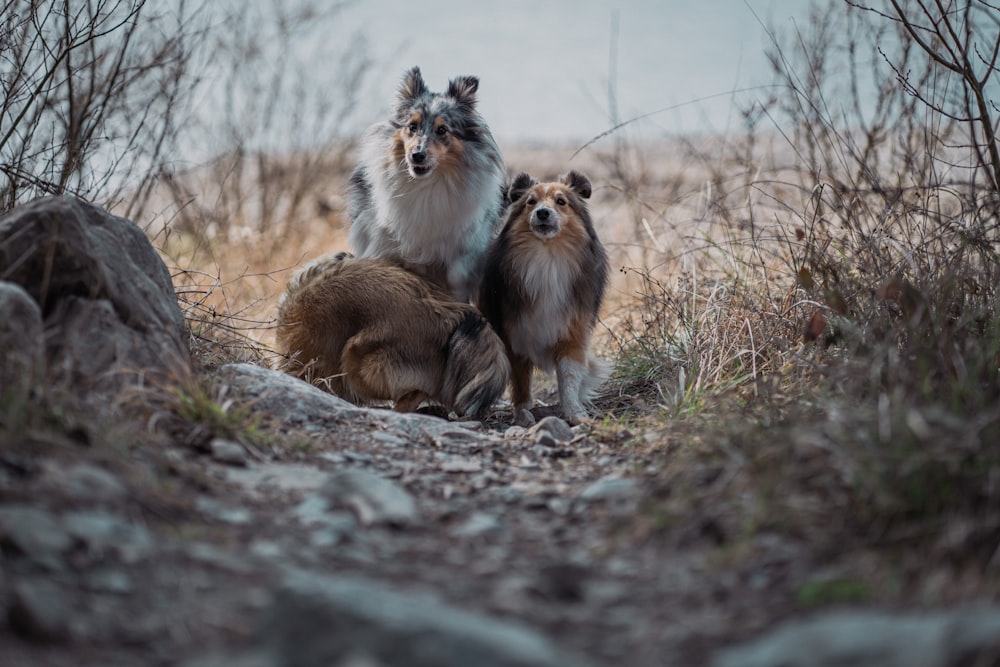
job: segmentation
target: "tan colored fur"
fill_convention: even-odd
[[[358,404],[392,400],[399,411],[413,411],[427,398],[461,414],[478,414],[488,409],[504,390],[509,376],[509,366],[502,342],[472,305],[455,302],[439,288],[385,259],[355,259],[343,254],[319,259],[291,280],[279,305],[277,336],[278,351],[287,357],[283,369]]]

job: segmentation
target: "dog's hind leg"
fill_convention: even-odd
[[[404,412],[414,411],[428,395],[423,376],[419,371],[396,354],[397,344],[380,337],[357,335],[350,339],[344,347],[342,358],[346,381],[355,394],[368,400],[393,400],[397,411]]]
[[[394,410],[403,413],[415,412],[420,405],[428,396],[425,392],[418,390],[414,390],[394,400]]]

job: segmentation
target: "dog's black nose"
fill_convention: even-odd
[[[411,153],[411,159],[414,164],[421,164],[425,162],[427,155],[426,151],[419,150]]]
[[[536,209],[535,213],[536,219],[543,222],[547,221],[550,216],[551,211],[546,208],[541,208],[537,210]]]

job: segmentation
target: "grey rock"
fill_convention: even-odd
[[[463,522],[452,529],[450,533],[453,537],[466,538],[473,538],[485,535],[498,533],[502,531],[502,524],[495,516],[482,512],[474,512]]]
[[[445,460],[440,464],[440,468],[443,472],[454,473],[476,473],[482,471],[482,463],[478,458],[462,457],[455,457]]]
[[[295,463],[283,463],[269,462],[245,467],[232,467],[224,469],[227,481],[237,484],[256,496],[268,489],[297,492],[309,492],[320,488],[329,476],[314,465]]]
[[[122,595],[132,593],[135,589],[132,578],[126,571],[115,569],[100,569],[92,572],[86,575],[83,582],[87,589],[96,592],[117,594]]]
[[[589,502],[616,500],[629,500],[636,499],[641,491],[641,486],[637,480],[629,478],[605,477],[592,483],[581,491],[577,496],[578,500]]]
[[[68,381],[79,390],[110,389],[140,382],[147,386],[152,377],[182,376],[190,367],[184,322],[168,271],[142,231],[134,224],[72,196],[41,198],[0,215],[0,267],[6,280],[21,285],[39,306],[45,321],[45,340],[50,378]]]
[[[67,532],[83,545],[97,560],[108,554],[116,554],[126,562],[136,562],[145,558],[153,551],[155,544],[152,534],[143,526],[135,524],[120,516],[103,511],[79,511],[66,514],[63,518],[63,524]]]
[[[316,529],[312,542],[318,546],[317,542],[327,546],[340,543],[346,538],[354,536],[357,526],[357,522],[351,513],[344,511],[331,511],[328,499],[323,494],[314,494],[307,497],[292,510],[292,514],[298,523],[306,527]]]
[[[996,664],[1000,657],[1000,608],[969,608],[964,609],[922,614],[893,614],[874,611],[844,611],[832,612],[804,621],[791,622],[750,643],[721,651],[714,660],[715,667],[931,667],[964,664]]]
[[[272,654],[273,663],[296,667],[326,667],[349,655],[360,655],[387,667],[586,667],[592,663],[582,657],[563,652],[544,636],[525,626],[452,607],[427,594],[397,592],[377,583],[360,578],[334,577],[299,571],[291,573],[275,600],[261,634]]]
[[[417,414],[402,414],[389,409],[359,407],[287,374],[250,364],[226,364],[217,371],[217,381],[226,385],[230,396],[235,396],[244,402],[253,404],[254,409],[280,422],[325,434],[343,445],[370,444],[373,433],[384,433],[378,439],[385,444],[402,446],[420,442],[434,442],[445,448],[460,448],[479,447],[491,440],[488,435],[456,427],[448,421],[432,416]]]
[[[23,639],[38,643],[61,643],[69,640],[69,630],[70,608],[62,591],[54,584],[49,581],[33,580],[20,582],[14,585],[10,604],[7,612],[8,622],[12,631]]]
[[[47,484],[69,499],[84,503],[109,503],[124,499],[128,491],[124,483],[115,475],[101,467],[88,463],[78,463],[65,467],[53,465],[46,472]]]
[[[503,435],[504,439],[511,440],[519,440],[527,438],[528,434],[528,429],[522,426],[516,425],[512,425],[505,430]]]
[[[50,569],[61,569],[61,555],[68,551],[73,544],[73,538],[58,518],[46,511],[35,507],[19,506],[0,507],[0,543]]]
[[[246,449],[240,444],[234,441],[222,438],[215,438],[210,441],[209,447],[212,457],[215,461],[229,465],[238,466],[246,466],[248,462],[248,455]]]
[[[574,433],[568,423],[559,417],[551,416],[546,416],[529,429],[529,433],[533,434],[536,443],[541,444],[548,444],[540,440],[546,436],[558,443],[563,443],[571,441],[574,437]]]
[[[231,391],[243,397],[245,401],[253,400],[255,409],[273,415],[288,425],[300,425],[352,416],[360,409],[350,403],[290,375],[251,364],[241,363],[224,365],[217,371],[217,382],[227,384]]]
[[[241,507],[236,507],[224,504],[212,498],[204,496],[200,496],[196,501],[195,505],[198,511],[207,517],[232,525],[249,525],[253,520],[253,513],[248,509]]]
[[[330,502],[331,506],[344,506],[354,511],[362,525],[390,525],[401,527],[413,525],[418,522],[418,513],[414,499],[405,489],[393,482],[367,470],[352,468],[334,473],[323,487],[321,493]]]
[[[250,561],[246,559],[242,553],[237,553],[206,542],[195,542],[184,544],[184,552],[187,557],[201,564],[216,568],[222,571],[243,575],[250,575],[255,571]]]
[[[42,314],[38,305],[22,287],[13,283],[0,281],[0,388],[0,397],[7,401],[19,401],[23,406],[29,399],[30,390],[43,378],[45,367]]]

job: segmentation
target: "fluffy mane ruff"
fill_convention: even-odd
[[[489,242],[499,213],[504,174],[499,152],[466,149],[463,153],[461,164],[451,169],[440,168],[428,179],[416,180],[410,177],[405,167],[391,156],[391,137],[387,140],[377,136],[368,141],[361,151],[371,189],[371,203],[374,209],[373,224],[394,241],[400,258],[408,262],[424,264],[437,263],[448,265],[462,260],[471,251],[478,257],[484,253]]]

